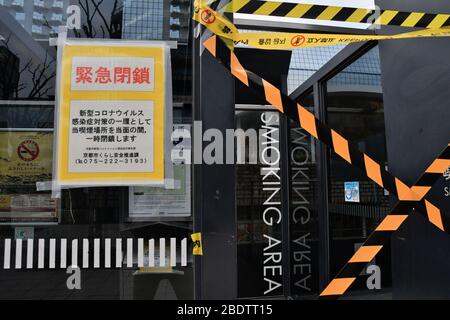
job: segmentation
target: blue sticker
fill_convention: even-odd
[[[360,201],[360,195],[359,182],[344,182],[345,198],[345,202],[354,202],[359,203]]]

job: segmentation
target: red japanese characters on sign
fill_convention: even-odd
[[[107,57],[100,58],[96,57],[74,57],[72,63],[72,90],[79,91],[153,91],[154,87],[154,60],[150,58],[116,57],[113,58]]]
[[[150,84],[151,82],[150,68],[143,67],[142,69],[137,67],[132,70],[131,68],[127,67],[117,67],[111,70],[106,66],[102,66],[97,69],[94,72],[92,67],[80,66],[76,68],[76,84],[96,83],[101,84],[117,83],[124,84],[124,83],[131,84]]]

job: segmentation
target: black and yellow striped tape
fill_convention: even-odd
[[[342,44],[376,40],[389,40],[428,37],[450,37],[450,28],[446,27],[439,28],[425,29],[393,35],[368,35],[334,34],[300,33],[274,32],[240,32],[235,25],[221,14],[209,7],[204,3],[198,0],[195,4],[193,19],[203,25],[215,34],[224,39],[230,48],[239,44],[255,48],[269,50],[283,50],[294,49]]]
[[[428,220],[443,230],[445,225],[447,231],[449,226],[448,217],[440,215],[440,211],[432,204],[426,200],[424,201],[414,202],[402,201],[398,202],[389,215],[387,215],[348,262],[320,294],[320,299],[336,299],[343,295],[350,287],[369,262],[371,262],[389,240],[392,234],[397,231],[408,216],[409,212],[412,206],[420,212],[426,212]],[[412,189],[425,193],[425,197],[431,189],[434,184],[442,177],[442,173],[450,163],[450,145],[448,145],[440,155],[427,169]]]
[[[417,13],[403,13],[396,11],[383,11],[375,23],[389,25],[416,26],[434,29],[387,37],[382,36],[377,39],[364,39],[354,35],[297,35],[286,33],[284,39],[278,34],[271,36],[267,34],[240,34],[236,27],[221,15],[202,4],[196,7],[195,19],[226,41],[226,45],[215,36],[203,44],[213,56],[229,69],[235,77],[261,95],[272,105],[295,121],[310,134],[327,145],[349,163],[365,171],[367,176],[379,185],[397,196],[400,201],[382,222],[321,294],[321,298],[337,298],[347,291],[366,265],[380,252],[392,233],[396,231],[406,219],[411,210],[416,209],[438,228],[443,231],[450,232],[450,221],[440,210],[427,199],[428,193],[433,185],[450,165],[450,146],[430,165],[414,187],[410,188],[400,180],[387,172],[371,158],[350,145],[346,139],[319,121],[306,109],[285,95],[280,90],[250,71],[243,68],[234,52],[231,41],[265,49],[274,49],[272,41],[276,39],[282,48],[290,48],[321,45],[327,45],[331,42],[342,41],[355,42],[359,41],[431,36],[448,36],[448,29],[434,30],[446,26],[450,15],[433,15]],[[240,1],[225,7],[225,13],[231,6],[235,12],[283,16],[304,10],[301,17],[305,18],[326,20],[343,19],[344,14],[354,19],[360,9],[282,3],[247,0]],[[237,11],[236,3],[243,4]],[[364,22],[355,20],[350,22]]]
[[[255,0],[233,0],[220,11],[222,12],[250,14],[277,17],[299,18],[341,22],[366,23],[377,14],[377,11],[363,8],[355,8],[335,6],[330,6],[306,4],[301,4],[286,2],[267,1]],[[373,23],[379,25],[384,25],[408,27],[417,27],[435,29],[450,26],[450,14],[440,14],[416,12],[405,12],[394,10],[381,10]]]
[[[203,255],[202,236],[201,232],[199,232],[191,234],[191,238],[193,242],[193,255],[199,255],[199,256]]]
[[[335,131],[329,128],[319,120],[308,110],[291,99],[280,90],[265,80],[242,66],[234,52],[217,36],[213,36],[204,43],[205,48],[219,61],[241,82],[266,99],[267,102],[296,122],[306,131],[315,138],[323,143],[349,163],[363,170],[369,178],[382,187],[397,196],[400,201],[394,209],[392,213],[387,216],[374,233],[360,249],[355,254],[336,279],[332,281],[322,294],[323,297],[334,298],[345,293],[365,265],[380,251],[392,232],[396,231],[404,221],[411,210],[416,209],[422,214],[434,225],[442,231],[450,232],[450,220],[427,198],[427,194],[434,183],[450,165],[450,147],[446,148],[444,152],[431,164],[416,186],[410,188],[403,182],[389,173],[377,162],[350,144],[348,140]]]

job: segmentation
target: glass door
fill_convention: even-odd
[[[326,108],[328,125],[344,136],[361,151],[366,153],[383,165],[387,163],[384,120],[384,115],[378,47],[374,47],[332,78],[326,84]],[[389,210],[389,195],[372,181],[359,169],[352,166],[332,152],[329,156],[328,182],[329,193],[328,209],[330,228],[330,275],[332,279],[376,227]],[[368,284],[369,274],[366,269],[353,287],[352,294],[368,294],[368,289],[373,289],[372,293],[389,293],[391,278],[390,249],[388,244],[371,264],[375,267],[370,268],[371,272],[377,272],[377,279],[371,278]]]

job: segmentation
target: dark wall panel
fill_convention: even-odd
[[[194,213],[194,230],[202,232],[203,242],[203,256],[195,258],[196,268],[195,280],[196,284],[196,298],[203,299],[233,299],[237,297],[236,219],[235,208],[235,165],[217,164],[208,165],[201,161],[202,164],[195,164],[193,173]],[[234,81],[231,74],[209,53],[205,50],[200,58],[197,46],[194,51],[195,66],[194,71],[195,78],[194,87],[194,120],[202,122],[202,132],[194,132],[194,158],[203,154],[204,147],[211,142],[201,142],[201,137],[197,136],[210,129],[220,130],[224,137],[227,129],[234,129]]]
[[[236,48],[235,51],[241,63],[244,68],[255,73],[279,88],[283,88],[283,83],[286,79],[288,74],[291,56],[291,51],[273,50],[263,50],[247,48]],[[257,104],[266,105],[267,101],[262,97],[259,96],[239,81],[236,81],[235,98],[235,104]]]
[[[380,43],[380,52],[382,71],[382,82],[384,95],[386,131],[389,166],[389,171],[410,184],[414,183],[450,140],[450,41],[447,37],[439,39],[426,39],[387,41]],[[450,252],[450,237],[440,232],[419,216],[408,220],[406,224],[393,238],[393,290],[394,298],[450,298],[450,261],[448,257]],[[433,13],[450,13],[450,2],[439,0],[424,1],[420,0],[376,0],[377,4],[383,9],[393,9],[405,11],[415,11]],[[444,196],[444,179],[433,190],[433,196],[436,200],[436,204],[448,207],[450,198]],[[379,33],[408,31],[409,29],[384,27]]]

